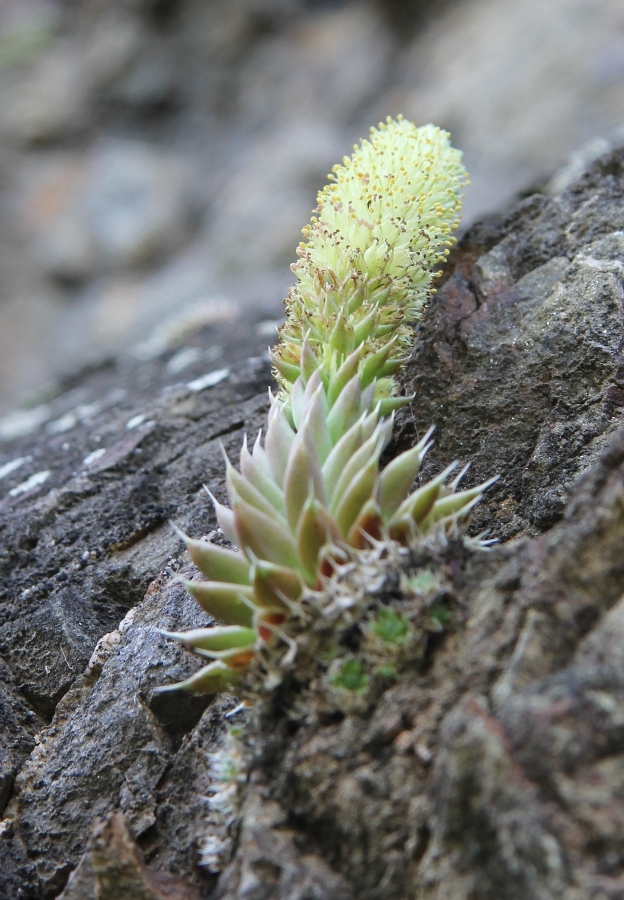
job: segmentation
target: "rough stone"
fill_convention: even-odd
[[[487,526],[504,541],[486,553],[460,547],[428,548],[410,562],[408,576],[434,564],[452,616],[441,629],[423,631],[396,684],[376,683],[374,703],[353,702],[299,719],[295,714],[324,658],[300,657],[300,680],[290,680],[246,727],[251,772],[241,794],[241,822],[230,829],[232,856],[220,878],[199,865],[203,842],[214,823],[202,798],[217,789],[208,756],[219,748],[234,698],[194,700],[152,690],[190,672],[195,663],[158,632],[202,622],[202,615],[172,575],[188,564],[165,519],[172,518],[190,533],[219,538],[201,483],[224,497],[220,440],[231,456],[265,420],[270,372],[266,355],[246,360],[252,335],[258,352],[265,339],[249,314],[198,331],[190,360],[177,375],[171,346],[144,360],[119,359],[68,381],[30,433],[2,442],[0,503],[3,687],[8,727],[1,732],[3,796],[1,891],[9,897],[97,896],[128,877],[139,891],[159,895],[151,873],[164,873],[209,898],[356,897],[360,900],[480,898],[488,900],[617,898],[622,892],[623,746],[621,624],[624,589],[624,435],[620,398],[624,151],[619,148],[600,158],[560,196],[534,195],[503,216],[472,228],[454,254],[422,326],[404,384],[418,396],[402,415],[390,456],[437,420],[440,438],[428,464],[430,474],[455,456],[475,459],[473,480],[499,472],[503,476],[475,518],[475,531]],[[206,380],[206,354],[216,344],[224,348],[217,366],[230,374]],[[395,577],[391,601],[399,603],[402,588]]]
[[[103,272],[130,268],[150,261],[177,248],[182,243],[189,220],[188,200],[182,167],[178,161],[150,146],[135,141],[109,140],[96,145],[90,154],[51,155],[40,159],[23,173],[24,214],[32,234],[37,261],[47,275],[70,282],[80,281]]]

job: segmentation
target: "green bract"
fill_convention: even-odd
[[[454,465],[410,493],[430,441],[431,430],[415,447],[401,454],[382,470],[379,459],[391,436],[395,408],[408,401],[397,396],[394,375],[410,350],[411,332],[406,323],[418,317],[436,276],[435,266],[445,258],[459,212],[465,172],[446,132],[432,126],[418,128],[401,118],[381,125],[333,172],[332,181],[319,195],[317,212],[298,251],[297,278],[287,300],[288,316],[273,358],[282,390],[272,401],[264,440],[260,434],[251,450],[244,442],[237,471],[226,458],[226,482],[230,509],[214,501],[220,529],[239,552],[182,536],[193,561],[208,581],[184,582],[203,609],[225,625],[172,636],[211,662],[185,683],[169,686],[210,693],[233,685],[254,656],[259,643],[291,642],[287,623],[305,592],[319,591],[336,570],[375,543],[393,541],[406,546],[436,529],[458,533],[489,482],[468,490],[457,491],[460,476],[448,483]]]

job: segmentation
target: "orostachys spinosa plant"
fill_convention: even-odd
[[[411,323],[419,318],[454,239],[466,177],[459,152],[450,146],[448,133],[430,125],[419,128],[400,117],[380,124],[330,175],[330,183],[319,193],[316,214],[305,229],[293,270],[298,278],[286,300],[287,318],[272,358],[280,390],[271,403],[265,435],[260,434],[251,448],[244,441],[238,470],[226,459],[229,509],[213,499],[220,530],[238,551],[182,536],[193,561],[207,580],[184,583],[206,612],[224,624],[170,635],[210,662],[185,682],[165,687],[210,693],[233,687],[261,647],[282,647],[290,658],[297,651],[289,634],[289,620],[299,612],[303,595],[320,597],[340,569],[374,546],[409,546],[431,533],[462,534],[474,505],[491,481],[468,490],[458,490],[459,476],[449,482],[454,465],[412,491],[423,458],[431,444],[429,431],[416,446],[402,453],[381,470],[380,458],[391,437],[395,410],[411,399],[399,396],[395,377],[411,350]]]

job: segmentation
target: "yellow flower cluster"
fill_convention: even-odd
[[[448,255],[460,214],[463,187],[467,182],[460,152],[450,145],[448,133],[430,124],[420,128],[399,116],[396,120],[387,119],[340,164],[334,167],[329,183],[318,195],[317,213],[303,230],[304,238],[297,251],[300,260],[292,266],[298,280],[287,298],[288,318],[281,331],[282,343],[273,356],[282,385],[288,392],[298,376],[302,342],[306,335],[320,363],[326,371],[336,370],[350,352],[365,343],[365,356],[393,342],[392,355],[398,364],[410,345],[410,333],[405,324],[418,318],[437,276],[435,268]]]

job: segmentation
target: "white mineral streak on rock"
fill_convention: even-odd
[[[18,457],[0,466],[0,479],[3,479],[21,467],[25,463],[29,461],[30,457]]]
[[[134,416],[127,422],[125,426],[127,430],[132,430],[142,424],[143,424],[146,418],[146,414],[141,413]]]
[[[32,475],[26,480],[15,487],[8,492],[10,497],[15,497],[28,492],[34,488],[39,486],[45,482],[49,477],[51,473],[49,470],[44,470]]]
[[[218,384],[222,381],[227,378],[230,372],[229,368],[224,368],[210,372],[188,383],[187,388],[194,392],[198,392],[214,386]]]
[[[86,467],[90,465],[94,462],[102,457],[106,452],[106,448],[98,448],[90,453],[84,459],[82,464]]]

